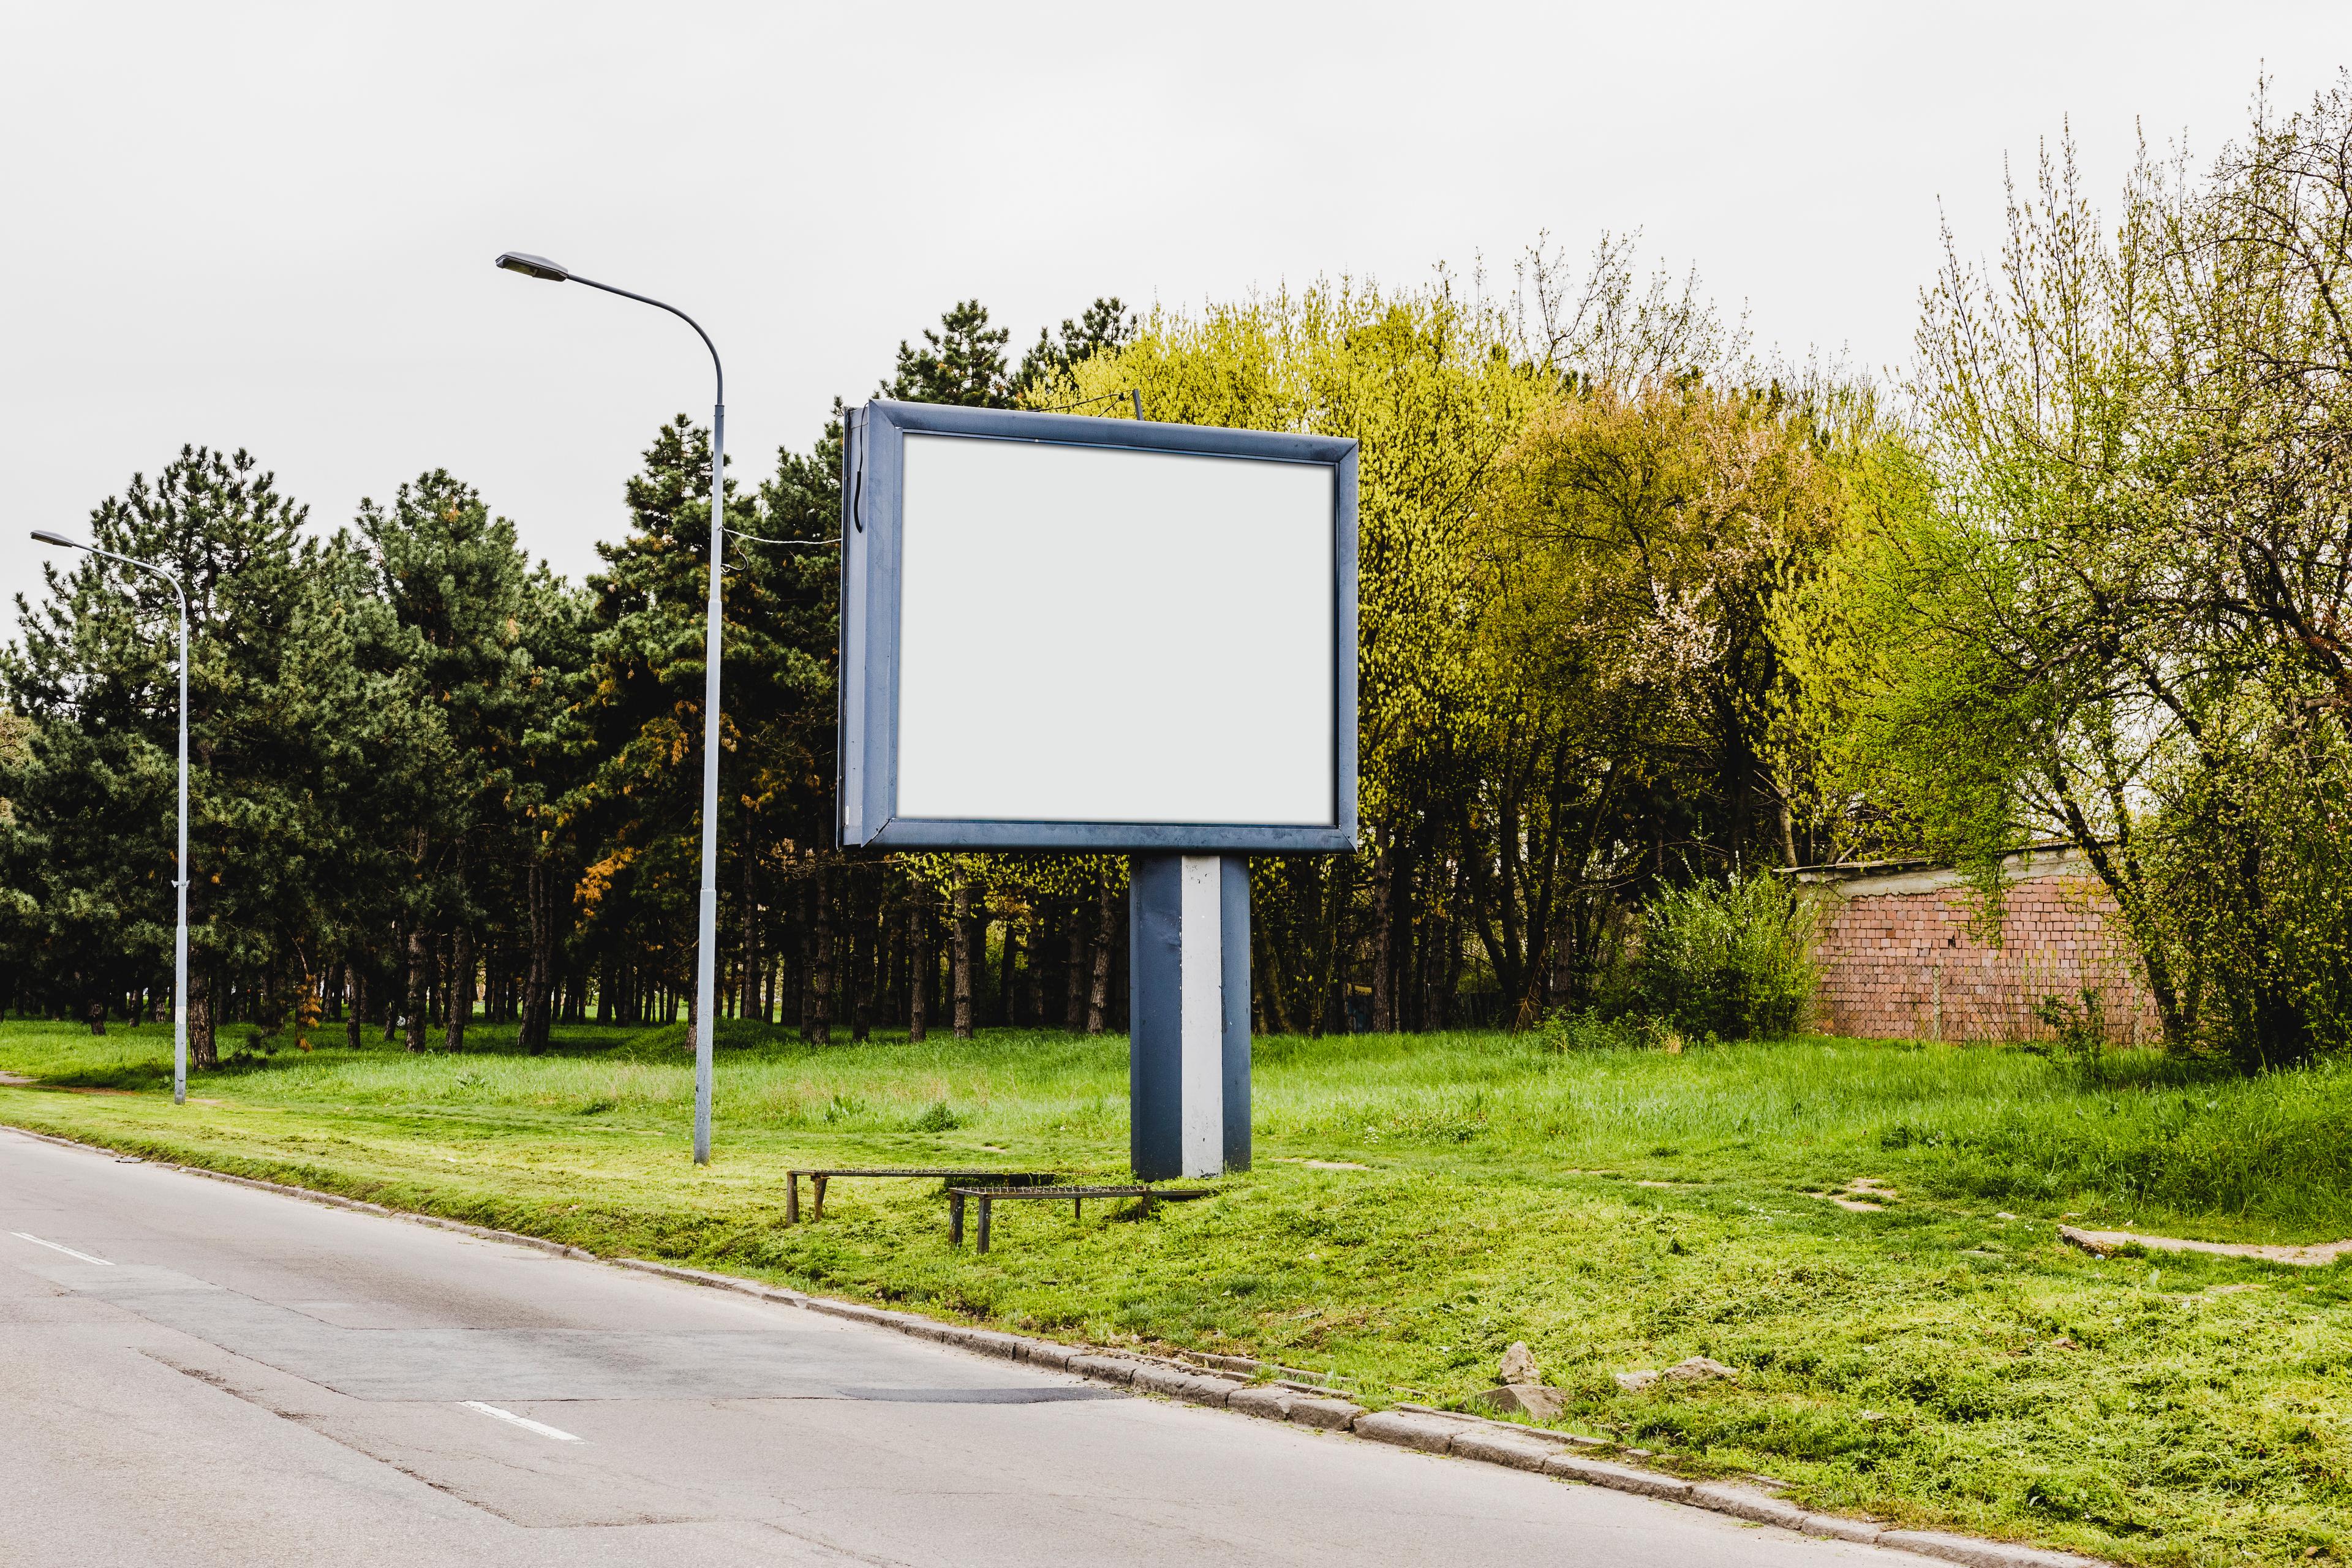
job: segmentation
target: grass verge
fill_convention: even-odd
[[[1073,1338],[1242,1352],[1343,1373],[1393,1396],[1450,1402],[1487,1384],[1503,1348],[1524,1339],[1570,1401],[1561,1426],[1654,1450],[1688,1474],[1769,1473],[1809,1507],[2028,1539],[2150,1565],[2327,1559],[2352,1528],[2352,1272],[2185,1256],[2092,1259],[2056,1242],[2057,1220],[2220,1239],[2306,1241],[2352,1236],[2351,1076],[2325,1068],[2245,1082],[2201,1080],[2134,1057],[2088,1082],[2021,1051],[1815,1039],[1686,1052],[1558,1052],[1498,1035],[1257,1041],[1255,1168],[1213,1202],[1134,1214],[1014,1206],[989,1258],[949,1250],[935,1190],[845,1182],[821,1226],[783,1226],[782,1171],[794,1164],[998,1163],[1102,1178],[1124,1173],[1125,1042],[992,1030],[976,1041],[808,1048],[755,1027],[722,1032],[716,1162],[698,1171],[687,1159],[690,1079],[677,1030],[572,1030],[546,1058],[509,1056],[496,1029],[464,1057],[337,1048],[244,1059],[195,1080],[189,1108],[168,1104],[168,1031],[0,1025],[0,1068],[41,1085],[0,1091],[0,1121],[551,1238]],[[1738,1383],[1619,1393],[1610,1374],[1697,1354],[1742,1368]],[[1859,1177],[1894,1192],[1878,1213],[1827,1201]]]

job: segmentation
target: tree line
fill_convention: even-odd
[[[2007,244],[1990,268],[1954,259],[1924,296],[1916,365],[1898,386],[1759,356],[1690,278],[1643,270],[1624,237],[1576,262],[1539,241],[1505,279],[1446,277],[1400,289],[1343,281],[1139,316],[1105,298],[1012,360],[1009,333],[970,300],[898,350],[885,395],[1355,437],[1360,462],[1362,845],[1353,855],[1253,858],[1253,1016],[1263,1031],[1425,1030],[1674,1005],[1640,978],[1644,913],[1718,887],[1743,910],[1786,907],[1740,891],[1774,868],[1885,854],[1937,854],[1972,868],[1982,930],[1997,933],[2003,853],[2053,834],[2084,848],[2133,942],[2173,1049],[2258,1068],[2338,1047],[2352,1026],[2345,697],[2350,692],[2344,303],[2352,225],[2352,89],[2287,115],[2257,100],[2246,133],[2211,162],[2144,160],[2112,221],[2092,208],[2063,149],[2012,203]],[[189,448],[91,513],[96,542],[183,571],[192,600],[195,1056],[340,1030],[457,1050],[481,1019],[542,1050],[559,1022],[678,1022],[693,986],[709,432],[682,416],[659,429],[625,492],[628,528],[578,587],[531,563],[482,496],[446,471],[425,472],[325,534],[248,455]],[[1115,858],[844,853],[831,845],[840,425],[755,479],[729,478],[721,824],[721,1007],[822,1042],[889,1030],[1124,1026],[1125,865]],[[0,664],[0,1005],[102,1020],[158,1009],[170,992],[173,604],[163,584],[89,556],[53,566]],[[1005,724],[1079,725],[1048,668],[1003,670]]]

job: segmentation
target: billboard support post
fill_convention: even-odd
[[[1132,1171],[1142,1181],[1207,1177],[1250,1166],[1250,961],[1248,869],[1242,856],[1149,854],[1130,858],[1130,1138]]]

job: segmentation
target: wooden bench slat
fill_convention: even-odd
[[[992,1209],[994,1201],[1048,1200],[1067,1199],[1073,1203],[1074,1217],[1082,1217],[1082,1203],[1087,1197],[1134,1197],[1142,1199],[1147,1210],[1158,1201],[1185,1201],[1215,1196],[1216,1189],[1170,1189],[1133,1185],[1118,1186],[950,1187],[950,1245],[961,1246],[966,1200],[975,1200],[978,1205],[976,1252],[983,1254],[990,1250]]]
[[[937,1179],[952,1182],[988,1180],[1014,1184],[1014,1190],[1034,1184],[1050,1184],[1057,1179],[1055,1173],[998,1170],[969,1166],[951,1167],[840,1168],[799,1168],[788,1170],[786,1224],[797,1224],[800,1220],[799,1183],[803,1175],[811,1178],[814,1197],[811,1220],[821,1219],[827,1184],[834,1177]]]

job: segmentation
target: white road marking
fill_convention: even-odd
[[[110,1260],[92,1256],[25,1232],[18,1231],[11,1233],[19,1238],[59,1252],[86,1262],[105,1266],[113,1266]]]
[[[491,1405],[478,1401],[463,1401],[465,1406],[552,1439],[568,1442],[583,1441],[579,1436]]]

